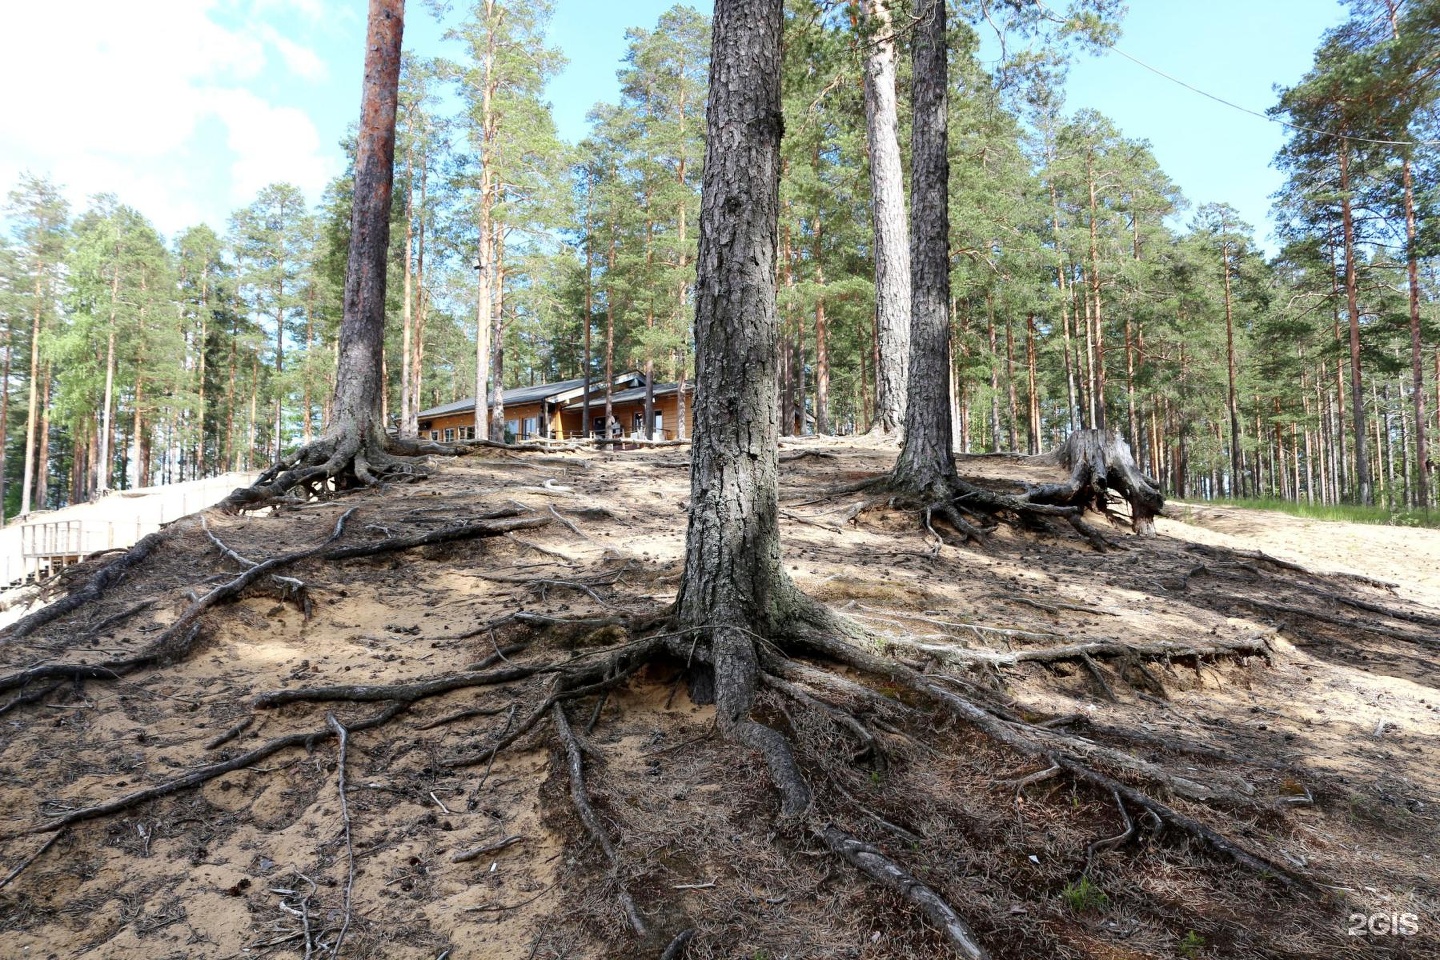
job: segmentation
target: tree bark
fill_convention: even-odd
[[[696,286],[696,387],[690,505],[685,564],[676,610],[680,624],[712,639],[718,722],[729,735],[774,759],[765,744],[781,735],[748,719],[759,676],[753,636],[772,634],[785,623],[797,593],[781,567],[778,516],[777,328],[776,277],[780,137],[782,133],[781,78],[782,0],[717,0],[714,11],[706,146]]]
[[[1094,379],[1092,390],[1092,402],[1094,406],[1093,422],[1095,427],[1104,430],[1107,424],[1105,367],[1104,362],[1104,340],[1101,291],[1102,287],[1098,261],[1098,212],[1093,151],[1087,153],[1087,174],[1090,204],[1089,231],[1090,247],[1089,294],[1092,299],[1090,314],[1093,327],[1093,349],[1092,372]]]
[[[105,494],[110,488],[112,449],[114,426],[113,422],[114,396],[116,321],[118,298],[119,270],[117,264],[112,280],[105,369],[105,382],[96,469],[96,491],[99,496]],[[233,383],[233,369],[232,365],[232,387]]]
[[[1068,483],[1042,485],[1028,490],[1031,502],[1092,508],[1108,515],[1108,494],[1113,491],[1125,499],[1130,506],[1132,530],[1141,537],[1155,537],[1153,518],[1163,509],[1164,499],[1155,483],[1140,470],[1127,443],[1116,431],[1089,429],[1072,432],[1062,447],[1044,456],[1072,472]]]
[[[1414,199],[1413,179],[1409,157],[1403,158],[1402,169],[1406,230],[1408,298],[1410,327],[1414,417],[1414,431],[1417,469],[1416,474],[1415,503],[1421,510],[1427,509],[1430,501],[1428,472],[1429,462],[1426,427],[1426,399],[1424,379],[1420,303],[1420,284],[1418,274],[1417,232]]]
[[[607,438],[611,436],[611,424],[613,417],[614,360],[615,321],[614,308],[614,299],[615,293],[612,281],[615,273],[616,259],[616,247],[615,224],[612,220],[608,245],[606,276],[606,311],[605,378],[604,430],[603,435]]]
[[[38,422],[38,383],[40,371],[40,340],[43,323],[43,273],[37,268],[34,291],[34,310],[32,320],[25,446],[20,515],[31,512]]]
[[[407,145],[405,167],[405,202],[404,206],[405,232],[403,251],[402,334],[402,365],[400,411],[398,433],[400,437],[412,439],[418,437],[417,406],[415,400],[412,366],[412,345],[414,316],[412,259],[414,212],[413,153],[414,122],[412,117],[408,124],[410,141]]]
[[[828,345],[828,331],[826,314],[824,265],[823,261],[824,223],[818,202],[813,215],[812,246],[812,260],[814,267],[814,280],[817,290],[814,318],[816,346],[815,417],[817,435],[828,435],[832,432],[829,417],[829,397],[830,375]],[[813,165],[818,171],[819,163],[819,144],[816,145]]]
[[[1072,432],[1080,428],[1074,367],[1072,360],[1071,325],[1068,307],[1070,300],[1067,290],[1065,253],[1062,243],[1058,192],[1052,178],[1048,184],[1052,205],[1052,222],[1056,253],[1056,273],[1058,293],[1058,302],[1063,339],[1067,392],[1067,421]]]
[[[492,298],[490,283],[491,259],[490,255],[491,211],[493,202],[492,157],[489,150],[493,134],[493,108],[495,44],[493,26],[493,0],[486,0],[486,19],[493,27],[488,31],[482,94],[481,142],[478,160],[481,167],[481,183],[479,200],[476,265],[478,277],[475,394],[475,435],[477,439],[489,436],[488,400],[486,387],[491,348]]]
[[[421,402],[423,383],[424,338],[428,305],[425,282],[425,268],[427,192],[428,164],[422,159],[420,174],[420,212],[418,225],[415,276],[417,307],[413,333],[411,369],[412,383],[412,404],[417,415]]]
[[[1040,404],[1037,381],[1037,357],[1036,342],[1037,338],[1036,317],[1033,311],[1027,315],[1026,334],[1027,391],[1028,433],[1028,452],[1032,455],[1038,454],[1040,449],[1040,433],[1041,427]]]
[[[490,352],[490,370],[489,437],[492,441],[501,442],[505,441],[506,427],[503,392],[504,369],[503,310],[504,275],[503,264],[503,242],[496,225],[492,223],[492,231],[496,231],[491,244],[493,280],[493,304],[492,321],[489,340]]]
[[[911,253],[906,229],[902,166],[898,138],[895,50],[889,0],[862,0],[862,10],[867,19],[866,52],[864,68],[865,105],[874,227],[876,320],[878,344],[875,378],[875,408],[871,431],[883,434],[896,434],[906,422],[907,390],[905,381],[910,365],[911,341]]]
[[[3,373],[0,373],[0,527],[3,527],[7,518],[5,510],[7,487],[7,461],[6,452],[8,440],[8,425],[10,406],[10,383],[12,364],[12,327],[7,323],[5,327],[3,348],[4,352],[4,360]]]
[[[35,482],[35,505],[37,509],[47,509],[49,501],[50,429],[51,393],[53,382],[53,367],[48,359],[43,365],[40,388],[40,413],[39,436]]]
[[[365,439],[379,439],[382,383],[379,376],[383,347],[386,274],[393,178],[396,112],[405,0],[370,0],[360,128],[357,146],[354,200],[344,298],[344,312],[339,336],[337,373],[332,410],[331,432],[351,433],[356,444]]]
[[[1243,466],[1240,442],[1240,429],[1237,393],[1237,367],[1233,321],[1229,249],[1229,243],[1222,237],[1222,268],[1226,333],[1227,365],[1227,405],[1230,427],[1230,451],[1232,486],[1231,496],[1243,496]],[[1222,233],[1228,228],[1222,219],[1221,227]]]
[[[915,25],[912,41],[913,85],[911,251],[911,348],[904,442],[892,476],[897,488],[927,494],[949,489],[955,477],[949,391],[950,346],[949,275],[947,64],[945,5],[937,2]]]
[[[1360,504],[1373,505],[1374,497],[1371,469],[1368,456],[1361,363],[1360,316],[1358,304],[1358,287],[1356,268],[1355,234],[1350,189],[1348,140],[1342,137],[1339,146],[1340,192],[1344,249],[1344,282],[1349,322],[1349,337],[1352,415],[1354,432],[1355,488]]]
[[[594,225],[591,217],[595,182],[593,178],[586,184],[585,219],[583,225],[585,239],[584,252],[585,274],[583,352],[582,377],[583,381],[581,405],[581,438],[589,436],[591,430],[590,401],[592,370],[593,288],[593,255],[592,250]]]

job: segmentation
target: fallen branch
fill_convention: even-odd
[[[500,851],[525,840],[524,836],[512,835],[499,840],[467,851],[457,852],[451,856],[451,861],[455,863],[468,862],[487,854]]]

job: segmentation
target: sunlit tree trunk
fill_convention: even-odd
[[[921,492],[947,491],[955,476],[949,390],[950,347],[949,276],[947,61],[945,4],[937,3],[916,23],[912,41],[913,83],[911,249],[911,349],[904,440],[893,474],[896,487]]]
[[[864,72],[865,108],[869,150],[874,240],[877,351],[875,377],[875,403],[872,432],[896,434],[905,423],[907,398],[906,382],[911,346],[911,306],[910,251],[906,228],[901,157],[898,141],[898,114],[896,89],[895,48],[889,0],[862,0],[862,11],[867,19]]]

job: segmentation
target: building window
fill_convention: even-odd
[[[459,439],[464,440],[473,441],[475,438],[475,430],[474,426],[468,426],[459,428]]]
[[[440,434],[438,430],[431,430],[429,436],[432,441],[438,441],[440,438]]]
[[[444,433],[444,438],[445,442],[453,442],[455,438],[455,432],[454,428],[445,428]]]

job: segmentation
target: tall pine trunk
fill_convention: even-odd
[[[6,517],[5,511],[7,488],[7,462],[8,426],[10,407],[10,382],[12,366],[12,331],[10,325],[5,325],[3,348],[4,352],[3,371],[0,375],[0,527],[3,527]]]
[[[867,22],[864,82],[867,141],[869,145],[874,241],[877,351],[875,377],[875,407],[871,431],[894,435],[906,422],[907,389],[906,385],[911,347],[911,264],[906,227],[902,169],[898,138],[895,50],[889,0],[861,0]]]
[[[897,487],[924,493],[941,491],[955,478],[949,391],[950,347],[949,274],[947,66],[944,3],[935,3],[915,25],[912,43],[913,84],[911,246],[911,348],[904,442],[893,474]]]
[[[411,139],[407,145],[405,165],[405,202],[404,206],[405,230],[403,251],[402,332],[402,358],[400,412],[398,431],[400,437],[413,439],[418,436],[417,408],[414,388],[412,342],[414,337],[413,278],[412,250],[414,241],[413,121],[410,125]]]
[[[1231,271],[1228,241],[1222,240],[1222,267],[1226,336],[1228,393],[1227,404],[1230,428],[1230,453],[1233,497],[1243,495],[1243,459],[1240,443],[1240,428],[1237,393],[1237,370],[1231,289]],[[1223,233],[1227,226],[1222,220],[1221,228]]]
[[[776,368],[778,345],[776,277],[779,170],[782,0],[717,0],[714,14],[706,147],[696,288],[696,348],[697,380],[689,520],[684,570],[676,608],[680,622],[712,638],[717,716],[721,728],[748,746],[762,750],[781,735],[748,719],[759,676],[753,636],[775,633],[789,617],[796,593],[781,565],[779,533]]]
[[[37,268],[34,291],[34,310],[32,319],[25,446],[20,515],[31,512],[38,424],[38,393],[40,370],[40,344],[43,321],[43,273]]]
[[[53,384],[53,368],[51,362],[47,360],[43,366],[41,378],[40,393],[41,400],[40,407],[39,444],[35,482],[35,505],[37,509],[48,509],[49,497],[50,434],[51,392]]]
[[[112,448],[114,433],[114,401],[116,318],[118,303],[119,270],[117,265],[112,279],[105,368],[105,381],[96,468],[96,493],[101,496],[110,490],[111,466],[113,455]]]
[[[482,91],[481,144],[478,160],[481,168],[481,183],[478,207],[477,251],[475,266],[478,274],[475,391],[475,434],[477,439],[490,436],[487,390],[487,372],[490,365],[492,313],[491,269],[491,218],[493,202],[493,178],[491,146],[494,134],[495,47],[494,30],[487,31],[487,40]],[[486,0],[486,22],[493,23],[493,0]]]
[[[491,244],[493,275],[493,292],[494,302],[489,340],[490,354],[490,385],[489,436],[492,441],[501,442],[505,440],[506,428],[503,393],[504,366],[503,309],[504,276],[503,265],[503,244],[496,225],[492,223],[492,230],[496,232]]]
[[[820,435],[829,435],[832,431],[829,415],[829,398],[830,376],[825,290],[825,277],[822,257],[823,237],[823,222],[818,208],[814,215],[814,226],[812,256],[814,267],[814,279],[817,289],[814,319],[816,344],[815,413],[816,433]]]
[[[1426,426],[1426,399],[1424,379],[1420,303],[1420,285],[1418,271],[1417,233],[1413,181],[1409,156],[1403,158],[1402,169],[1406,230],[1408,298],[1410,328],[1416,465],[1415,504],[1423,510],[1428,508],[1430,500],[1428,471],[1429,461]]]
[[[1356,268],[1355,232],[1350,187],[1350,151],[1348,140],[1342,136],[1339,149],[1340,190],[1344,251],[1344,283],[1349,323],[1349,344],[1352,416],[1354,435],[1355,485],[1358,501],[1365,505],[1374,505],[1374,496],[1371,466],[1368,456],[1361,361],[1360,317]]]
[[[344,296],[344,312],[339,336],[336,381],[329,432],[353,443],[382,442],[380,415],[383,384],[379,372],[382,366],[386,275],[393,180],[395,126],[405,0],[370,0],[360,125],[355,166],[355,190]]]

